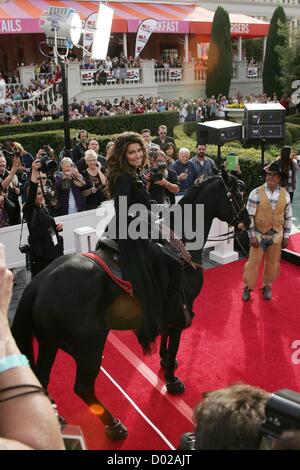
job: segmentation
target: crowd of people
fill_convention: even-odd
[[[226,119],[228,113],[227,106],[232,105],[240,106],[244,103],[256,103],[279,102],[285,107],[288,113],[290,102],[289,96],[285,93],[280,97],[275,96],[269,97],[265,94],[244,96],[238,95],[229,98],[221,95],[208,98],[186,99],[180,97],[176,100],[165,99],[153,96],[147,98],[142,95],[134,98],[123,97],[112,101],[108,99],[85,102],[75,100],[69,108],[69,119],[80,119],[95,116],[112,116],[126,114],[138,114],[177,110],[180,115],[180,122],[187,122],[194,121],[201,122],[214,119]],[[9,78],[3,75],[6,85],[6,102],[0,106],[0,124],[18,124],[24,122],[30,122],[52,120],[63,118],[63,111],[62,106],[58,105],[51,99],[40,99],[37,105],[23,102],[34,97],[51,85],[55,85],[55,97],[60,93],[61,69],[51,61],[45,61],[35,67],[35,77],[26,88],[20,82],[17,71]],[[115,77],[117,83],[124,83],[127,69],[141,68],[139,58],[119,56],[100,61],[92,60],[87,56],[82,59],[80,66],[82,71],[94,71],[94,83],[106,84],[108,75]],[[155,61],[155,68],[162,69],[182,67],[182,59],[178,57],[172,58],[161,58]],[[206,66],[207,57],[201,57],[195,61],[195,76],[201,75]],[[10,84],[14,79],[18,83]],[[75,58],[70,60],[79,60]]]
[[[97,116],[111,116],[133,114],[158,113],[165,111],[179,111],[180,123],[189,122],[204,122],[205,120],[222,119],[226,119],[228,112],[227,105],[258,102],[257,103],[277,102],[277,97],[269,98],[265,95],[242,97],[235,96],[229,99],[222,95],[217,97],[190,99],[179,98],[175,100],[170,100],[157,97],[152,97],[146,98],[143,94],[136,97],[128,98],[124,96],[120,98],[116,98],[112,101],[109,99],[101,100],[100,98],[95,101],[91,100],[88,103],[83,100],[79,101],[74,97],[69,107],[69,117],[71,120],[80,119]],[[0,106],[0,124],[17,124],[21,123],[54,120],[63,118],[63,107],[54,103],[46,102],[40,97],[36,106],[30,103],[25,106],[23,102],[18,100],[25,99],[24,96],[29,97],[38,92],[38,90],[32,92],[33,87],[38,86],[36,81],[28,90],[20,86],[15,88],[13,93],[15,97],[13,100],[8,100],[4,105]],[[285,107],[288,108],[289,102],[285,100]]]

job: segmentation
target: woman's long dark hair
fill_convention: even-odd
[[[289,171],[291,168],[293,172],[293,168],[291,164],[290,155],[293,149],[289,146],[283,146],[281,150],[280,161],[282,173],[282,186],[286,186],[288,182],[289,175]]]
[[[114,195],[114,191],[115,181],[118,176],[123,173],[126,173],[130,175],[134,178],[136,178],[137,174],[135,170],[128,162],[126,155],[128,145],[136,143],[140,145],[143,151],[143,156],[142,163],[141,167],[143,167],[147,161],[147,154],[143,139],[141,135],[137,133],[131,132],[124,132],[118,136],[114,144],[111,155],[107,162],[108,168],[107,178],[108,184],[108,190],[111,197],[115,196]]]

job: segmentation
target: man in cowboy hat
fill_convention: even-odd
[[[245,301],[249,301],[251,290],[255,288],[261,262],[265,254],[265,258],[263,276],[263,298],[270,301],[272,297],[272,283],[279,273],[280,269],[280,262],[281,248],[287,248],[292,224],[292,211],[289,193],[284,188],[280,187],[280,182],[282,175],[281,168],[277,162],[273,162],[264,168],[265,174],[265,184],[253,190],[249,196],[247,207],[251,221],[249,229],[250,247],[249,259],[244,268],[243,278],[244,282],[244,287],[242,299]]]

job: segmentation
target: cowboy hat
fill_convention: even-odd
[[[283,176],[283,173],[281,168],[278,162],[275,161],[271,163],[264,168],[264,172],[267,174],[277,174],[281,176]]]

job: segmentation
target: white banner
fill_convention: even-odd
[[[169,71],[169,80],[176,80],[180,81],[182,78],[182,69],[178,68],[180,69],[174,68],[175,69],[170,68]]]
[[[91,52],[91,48],[93,41],[96,29],[96,25],[98,16],[98,13],[93,13],[86,19],[84,29],[85,31],[83,35],[83,48],[90,52]],[[88,55],[87,52],[83,51],[84,56]]]
[[[156,28],[158,24],[158,21],[154,19],[146,19],[141,22],[137,31],[135,50],[135,57],[138,57],[141,53],[143,49],[148,41],[152,33]]]
[[[248,67],[248,78],[257,78],[258,76],[258,68],[256,67]]]
[[[85,85],[88,84],[93,84],[94,82],[94,76],[97,71],[92,69],[90,70],[82,70],[81,73],[81,83]]]

